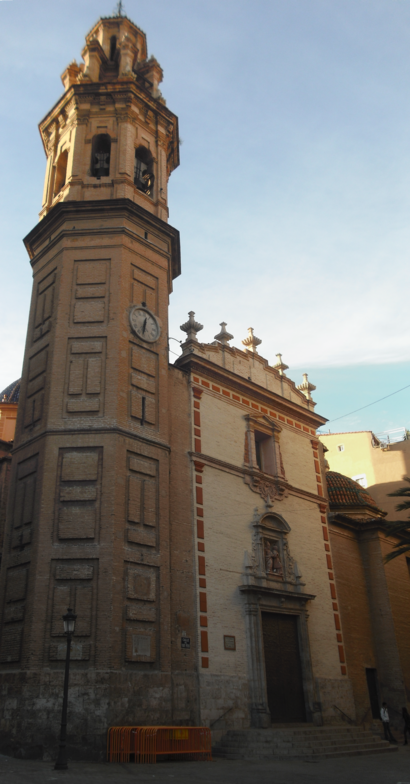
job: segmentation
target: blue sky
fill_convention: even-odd
[[[181,167],[172,174],[169,193],[170,222],[181,231],[182,276],[175,281],[170,310],[170,336],[183,338],[179,328],[191,308],[204,326],[200,338],[212,341],[223,319],[239,347],[250,325],[263,341],[259,352],[273,363],[279,350],[290,368],[287,374],[299,384],[304,370],[316,387],[317,410],[331,420],[410,383],[409,278],[410,204],[410,0],[160,0],[146,3],[124,0],[125,13],[147,33],[149,52],[157,57],[166,75],[161,89],[171,110],[180,117]],[[1,191],[0,389],[20,374],[31,287],[30,265],[21,240],[35,224],[41,203],[45,161],[37,124],[62,93],[60,74],[74,57],[80,62],[84,36],[100,15],[110,15],[115,0],[0,0],[0,29],[2,186]],[[358,414],[328,425],[333,430],[382,429],[410,424],[409,389]]]

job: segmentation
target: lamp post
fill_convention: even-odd
[[[72,637],[75,627],[75,623],[77,616],[73,613],[72,609],[68,608],[67,613],[63,616],[64,628],[64,632],[67,636],[67,644],[65,666],[63,701],[61,723],[60,740],[58,758],[54,767],[55,770],[64,770],[68,767],[67,763],[66,742],[67,718],[68,690],[69,678],[70,650]]]

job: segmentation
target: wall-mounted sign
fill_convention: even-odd
[[[190,643],[191,641],[189,637],[187,637],[183,636],[182,638],[181,636],[181,648],[184,649],[190,649]]]
[[[224,649],[227,650],[236,650],[236,641],[235,636],[230,636],[224,635]]]

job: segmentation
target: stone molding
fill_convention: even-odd
[[[245,378],[217,365],[196,353],[186,353],[179,357],[174,365],[182,370],[204,377],[228,389],[232,390],[261,404],[269,406],[287,417],[292,417],[302,423],[316,430],[327,421],[327,420],[306,408],[292,402],[273,392],[263,388],[253,382],[247,382]],[[232,352],[243,356],[244,352],[229,346],[224,346],[224,351]],[[204,391],[212,395],[217,393],[204,387]],[[262,360],[268,369],[268,360]],[[312,438],[311,434],[306,433],[306,436]],[[202,350],[202,344],[196,344]],[[228,401],[234,405],[235,401]]]
[[[211,467],[235,474],[241,477],[248,474],[249,480],[248,485],[252,481],[253,471],[245,466],[237,466],[198,452],[191,451],[189,454],[191,458]],[[285,486],[288,493],[305,499],[317,504],[323,504],[324,499],[320,496],[296,487],[287,482]],[[266,477],[268,483],[271,478],[259,471],[261,478]],[[271,502],[274,496],[269,496]]]

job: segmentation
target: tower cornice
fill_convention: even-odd
[[[50,243],[57,242],[66,234],[73,236],[74,232],[81,233],[81,228],[78,224],[73,228],[70,223],[75,220],[87,221],[87,226],[84,230],[89,237],[92,232],[89,223],[92,218],[98,219],[98,227],[95,229],[96,233],[117,231],[114,225],[100,227],[104,220],[127,217],[158,234],[166,235],[170,242],[171,248],[171,275],[173,280],[181,274],[180,239],[179,231],[129,199],[111,199],[109,200],[76,202],[72,201],[60,202],[34,227],[24,239],[24,243],[30,259],[32,266],[39,260],[44,249],[50,249]],[[156,245],[147,238],[147,245]],[[65,228],[68,221],[71,228]]]

